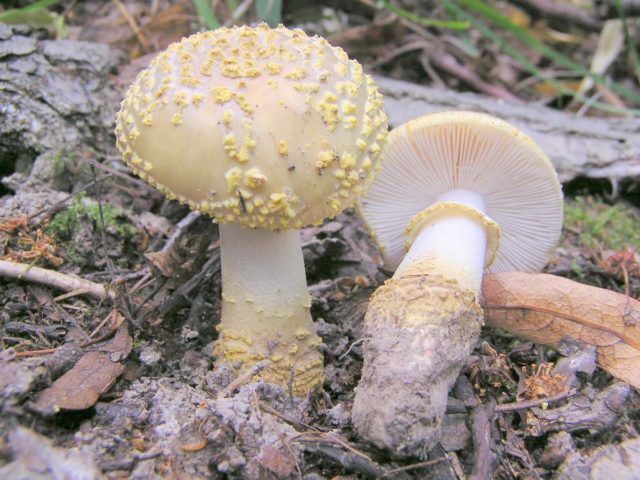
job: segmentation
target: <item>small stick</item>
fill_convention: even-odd
[[[90,162],[91,169],[94,179],[95,189],[100,221],[100,227],[101,241],[104,252],[105,259],[107,264],[107,268],[112,279],[114,276],[114,268],[108,253],[108,249],[105,230],[106,230],[106,225],[104,220],[104,216],[101,195],[101,191],[100,184],[98,181],[94,162]]]
[[[72,194],[66,196],[61,200],[55,203],[49,207],[45,209],[39,211],[35,213],[28,217],[30,221],[31,220],[39,216],[44,214],[48,214],[56,210],[60,205],[64,204],[81,193],[92,187],[95,183],[100,182],[109,178],[113,175],[109,173],[97,178],[86,184],[77,191]]]
[[[355,346],[360,344],[364,342],[364,337],[352,342],[352,343],[347,350],[347,351],[342,354],[338,357],[338,360],[341,361],[350,353]]]
[[[524,410],[537,407],[542,407],[542,404],[556,403],[576,394],[576,390],[572,389],[550,397],[516,402],[504,404],[499,404],[495,406],[495,412],[510,412]]]
[[[441,457],[443,458],[438,458],[409,465],[388,470],[384,473],[383,478],[391,475],[397,473],[414,469],[421,468],[437,464],[444,461],[448,461],[447,457]]]
[[[320,441],[328,441],[326,442],[337,444],[356,455],[370,462],[374,462],[369,456],[353,447],[348,442],[337,437],[324,432],[314,431],[304,432],[293,438],[294,441],[299,439],[303,442],[306,438],[313,439]]]
[[[248,370],[239,376],[234,380],[218,394],[218,400],[225,397],[236,389],[249,381],[258,373],[264,368],[272,362],[269,360],[264,360],[257,363]]]
[[[49,348],[51,349],[47,349],[28,351],[16,352],[14,357],[32,357],[36,356],[52,354],[56,352],[58,348]]]
[[[115,299],[115,291],[106,288],[102,285],[81,278],[75,277],[52,270],[7,260],[0,260],[0,276],[17,280],[22,280],[46,285],[66,292],[70,292],[82,289],[86,290],[86,294],[96,299],[101,300],[108,298]]]
[[[67,299],[70,298],[88,293],[86,288],[79,288],[81,289],[74,290],[58,296],[53,299],[54,302],[59,302]]]
[[[311,433],[322,433],[322,431],[317,428],[313,426],[288,417],[285,415],[279,412],[269,405],[263,402],[259,402],[260,410],[275,416],[288,423],[298,428],[302,429],[311,430]]]
[[[472,471],[468,478],[471,480],[480,480],[493,478],[493,474],[497,465],[498,459],[493,450],[494,441],[491,436],[491,425],[493,421],[495,412],[495,403],[492,399],[488,404],[481,404],[472,409],[469,419],[472,432],[472,439],[474,451],[474,459]]]
[[[184,230],[194,223],[202,215],[200,211],[194,210],[187,215],[176,224],[172,232],[165,243],[160,252],[166,252],[170,250],[178,239],[181,237],[184,232]]]
[[[112,0],[117,7],[120,12],[127,22],[129,26],[137,38],[144,51],[148,51],[149,47],[149,43],[147,39],[143,33],[140,29],[134,18],[130,15],[124,4],[119,0]]]

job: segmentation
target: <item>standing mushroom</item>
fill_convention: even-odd
[[[360,204],[361,214],[379,244],[387,267],[396,273],[372,295],[365,319],[364,368],[353,406],[353,421],[360,435],[382,448],[387,448],[397,455],[423,455],[437,442],[449,391],[477,341],[483,321],[478,299],[483,271],[534,271],[544,266],[559,237],[562,223],[563,201],[560,184],[550,161],[529,137],[505,122],[484,114],[468,112],[445,112],[422,116],[391,131],[385,151],[385,163]]]
[[[285,387],[292,379],[294,394],[303,395],[322,382],[323,363],[310,314],[310,298],[306,284],[299,229],[308,224],[316,225],[352,204],[375,172],[386,133],[386,117],[376,85],[355,60],[349,60],[345,52],[319,37],[309,37],[302,31],[262,24],[255,28],[245,26],[198,33],[171,45],[142,71],[128,90],[117,117],[117,145],[126,162],[136,174],[169,197],[207,214],[220,224],[222,281],[222,313],[215,353],[219,361],[229,362],[240,373],[263,359],[272,361],[259,375],[265,380]]]

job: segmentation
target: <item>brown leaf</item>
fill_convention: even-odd
[[[615,292],[578,283],[564,278],[546,274],[534,274],[518,272],[485,274],[482,285],[483,305],[487,325],[500,328],[535,342],[550,345],[558,345],[562,337],[570,337],[596,347],[599,366],[618,378],[640,389],[640,301]]]
[[[116,360],[124,359],[130,352],[132,344],[126,323],[121,325],[114,337],[103,345],[100,350],[89,351],[83,355],[73,368],[54,381],[52,385],[41,392],[36,401],[29,406],[31,410],[44,416],[50,416],[62,410],[84,410],[94,405],[101,394],[107,391],[124,370],[124,366]]]

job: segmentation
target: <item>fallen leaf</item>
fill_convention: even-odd
[[[640,389],[640,301],[619,293],[586,285],[553,275],[516,272],[485,274],[482,285],[482,305],[485,312],[485,321],[488,326],[500,328],[532,341],[557,347],[563,337],[570,337],[596,347],[598,365],[617,378],[627,382]]]
[[[35,402],[28,406],[31,410],[44,416],[51,416],[62,410],[84,410],[94,405],[101,394],[107,391],[124,370],[123,364],[116,360],[123,360],[131,352],[132,342],[125,322],[119,328],[114,337],[102,345],[99,350],[95,350],[85,353],[73,367],[55,381],[52,385],[41,392]]]
[[[622,21],[618,19],[609,20],[605,23],[599,38],[596,50],[592,59],[590,70],[593,74],[604,74],[609,67],[619,56],[625,44],[625,38],[623,25]],[[593,87],[594,83],[593,77],[585,77],[581,83],[577,93],[584,94]]]

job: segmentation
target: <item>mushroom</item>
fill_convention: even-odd
[[[352,410],[353,423],[363,437],[399,456],[423,455],[437,442],[449,391],[477,341],[484,316],[478,301],[483,271],[536,271],[544,266],[560,235],[563,212],[563,196],[554,168],[542,150],[528,137],[502,120],[480,113],[456,111],[431,114],[413,120],[393,130],[389,136],[382,169],[359,204],[361,215],[379,245],[387,268],[396,273],[373,294],[365,318],[364,367]]]
[[[299,229],[307,225],[316,225],[352,204],[376,171],[386,133],[386,117],[376,85],[357,62],[349,59],[342,49],[330,45],[326,40],[280,26],[273,29],[263,24],[253,28],[245,26],[198,33],[171,45],[140,73],[129,89],[118,113],[116,132],[118,149],[133,172],[165,195],[211,216],[220,226],[222,282],[222,311],[214,353],[219,361],[230,364],[238,374],[267,359],[268,366],[258,374],[265,381],[283,386],[292,384],[295,395],[302,396],[322,382],[323,362],[310,313],[310,297],[307,289]]]

